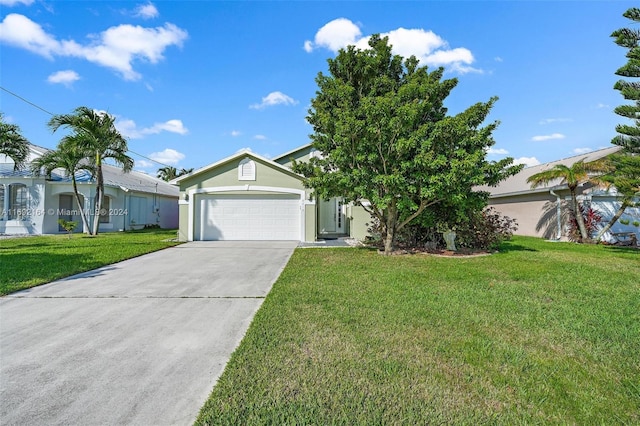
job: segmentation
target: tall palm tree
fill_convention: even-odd
[[[178,172],[176,168],[171,166],[167,166],[165,167],[159,168],[157,173],[157,177],[167,182],[177,177],[178,177]]]
[[[60,142],[56,150],[47,152],[43,155],[34,159],[31,163],[31,168],[35,175],[39,176],[43,171],[46,176],[50,176],[52,171],[57,168],[64,169],[65,176],[71,177],[74,195],[80,214],[84,230],[89,233],[89,226],[85,211],[78,191],[76,178],[75,174],[83,169],[94,175],[95,167],[91,163],[87,161],[88,152],[80,147],[74,136],[66,136]]]
[[[584,159],[573,163],[570,167],[559,163],[550,169],[534,174],[526,180],[530,183],[532,188],[547,184],[558,179],[567,185],[571,195],[573,210],[574,215],[580,231],[582,241],[587,241],[590,237],[587,232],[583,217],[582,216],[577,197],[577,188],[580,184],[591,180],[590,174],[595,173],[601,173],[607,171],[608,167],[601,162],[593,162],[585,163]]]
[[[54,115],[48,124],[54,132],[61,127],[72,129],[75,142],[84,150],[90,152],[89,160],[95,165],[96,187],[96,195],[94,203],[94,216],[92,234],[97,236],[99,224],[99,213],[102,209],[104,193],[104,182],[102,164],[105,159],[111,159],[122,168],[125,173],[131,171],[134,163],[133,159],[127,155],[128,148],[126,138],[119,133],[114,124],[116,118],[105,112],[99,112],[87,107],[82,106],[75,109],[73,114]]]
[[[0,113],[0,154],[6,155],[14,161],[14,170],[18,170],[25,165],[29,155],[29,141],[21,135],[20,129],[17,125],[4,122],[3,115],[4,114]]]
[[[182,168],[178,173],[177,177],[179,177],[190,173],[193,172],[194,169],[192,168],[187,168],[189,169]]]

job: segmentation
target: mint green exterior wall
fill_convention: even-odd
[[[305,204],[305,242],[311,242],[315,241],[317,236],[316,211],[316,204]]]
[[[315,204],[306,204],[305,200],[309,200],[311,191],[304,188],[301,177],[274,164],[249,155],[236,157],[224,163],[215,166],[208,170],[204,170],[179,182],[181,200],[178,238],[182,241],[190,240],[189,229],[189,222],[196,219],[189,215],[195,215],[195,208],[189,209],[190,205],[195,206],[199,199],[205,194],[219,193],[241,195],[266,195],[283,193],[289,190],[302,191],[304,195],[304,208],[303,217],[305,221],[302,239],[306,241],[315,241]],[[238,174],[238,166],[247,157],[255,162],[255,180],[240,180]],[[267,187],[265,191],[260,190],[255,187]],[[282,187],[282,191],[277,190]]]
[[[300,162],[304,162],[309,160],[310,154],[314,149],[309,145],[306,146],[302,147],[295,151],[286,154],[281,156],[274,159],[274,161],[288,168],[291,168],[293,160]]]
[[[362,241],[369,235],[368,229],[372,221],[372,217],[362,206],[350,205],[348,210],[349,224],[350,237]]]
[[[272,164],[265,163],[260,160],[250,157],[256,163],[256,180],[238,180],[238,166],[240,162],[248,156],[244,156],[236,158],[232,161],[222,164],[210,170],[205,171],[180,182],[180,186],[181,194],[194,190],[215,187],[250,185],[289,188],[301,190],[305,190],[302,184],[301,178],[292,172],[288,172],[281,169],[274,168]]]

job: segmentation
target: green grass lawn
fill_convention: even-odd
[[[75,233],[71,239],[64,235],[27,237],[25,238],[0,239],[0,295],[4,295],[78,273],[165,248],[178,243],[165,240],[176,237],[176,230],[146,230],[128,232],[106,233],[93,237]]]
[[[366,249],[298,249],[269,294],[201,412],[196,424],[408,424],[640,424],[640,252],[632,249],[544,242],[538,239],[518,237],[503,245],[501,253],[479,258],[439,258],[420,255],[385,257]]]

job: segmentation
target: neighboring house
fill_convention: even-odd
[[[0,155],[0,234],[52,234],[66,232],[58,223],[58,219],[77,221],[76,232],[82,232],[82,224],[72,187],[71,178],[64,175],[64,169],[55,169],[50,176],[35,176],[30,170],[29,163],[23,170],[13,171],[14,165],[10,158]],[[98,216],[100,232],[129,230],[141,228],[145,225],[158,225],[162,228],[174,229],[178,227],[178,189],[164,181],[140,172],[123,173],[120,168],[104,164],[103,169],[105,188],[105,195],[103,205],[103,214]],[[83,199],[85,208],[91,210],[96,192],[94,180],[89,173],[82,171],[76,174],[79,192]],[[45,153],[46,149],[31,144],[29,162]],[[94,216],[89,214],[89,221],[93,220]]]
[[[180,210],[179,239],[183,241],[206,240],[294,240],[312,242],[323,237],[349,236],[361,240],[366,237],[370,216],[362,207],[343,202],[342,198],[332,198],[328,200],[318,200],[314,198],[313,191],[303,186],[303,177],[290,169],[293,161],[307,161],[317,153],[309,144],[269,160],[248,150],[243,150],[229,157],[194,171],[170,182],[180,187]]]
[[[518,220],[518,235],[536,236],[551,239],[561,239],[567,236],[567,219],[570,206],[570,195],[566,184],[560,184],[560,180],[532,189],[527,180],[530,176],[553,167],[557,164],[563,164],[569,166],[580,160],[587,162],[598,160],[619,151],[621,147],[612,147],[540,165],[525,168],[519,173],[504,180],[496,187],[483,186],[478,189],[490,192],[489,206],[493,207],[502,214]],[[578,187],[578,200],[589,205],[603,216],[602,225],[606,224],[620,206],[620,202],[613,187],[608,190],[586,183]],[[632,225],[634,221],[640,221],[640,208],[628,208],[622,217],[623,221],[630,220],[629,226],[618,222],[604,238],[609,241],[615,241],[611,233],[624,233],[633,232],[638,235],[640,228]]]

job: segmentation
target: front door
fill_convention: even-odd
[[[332,198],[328,200],[320,200],[320,234],[343,234],[345,231],[345,225],[344,204],[341,198]]]

